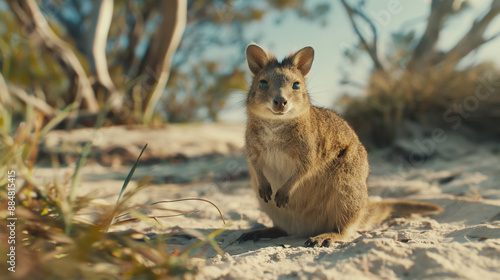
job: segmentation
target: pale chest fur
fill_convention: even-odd
[[[264,127],[259,135],[262,145],[262,151],[258,160],[265,176],[271,185],[274,194],[297,170],[297,162],[291,156],[287,154],[286,149],[289,143],[285,143],[280,136],[281,126],[275,127]]]
[[[271,184],[272,192],[272,200],[266,203],[259,197],[259,201],[261,208],[271,219],[274,225],[286,231],[289,235],[304,236],[308,236],[328,231],[329,229],[329,224],[325,215],[329,211],[324,211],[328,206],[327,197],[316,197],[323,192],[310,193],[311,188],[299,187],[291,194],[290,201],[286,207],[278,208],[275,201],[275,196],[277,192],[298,170],[299,160],[290,154],[290,150],[296,149],[299,147],[290,147],[297,144],[296,137],[288,138],[294,140],[285,140],[283,133],[283,127],[277,126],[271,128],[265,127],[260,130],[258,134],[259,142],[261,144],[259,156],[257,162],[267,180]],[[315,187],[317,182],[322,186],[325,182],[320,180],[312,183]],[[259,186],[254,179],[254,188],[258,190]],[[311,219],[311,216],[315,216],[319,219]],[[307,185],[311,182],[304,182]]]

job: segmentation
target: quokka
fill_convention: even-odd
[[[272,55],[258,46],[253,44],[248,46],[246,53],[248,65],[254,76],[246,102],[248,117],[246,132],[246,152],[250,170],[251,187],[257,192],[261,209],[270,217],[274,224],[272,228],[259,229],[244,234],[239,238],[240,242],[262,238],[274,238],[287,235],[309,237],[305,246],[329,246],[336,241],[345,240],[355,230],[372,226],[394,215],[408,215],[412,213],[433,214],[442,211],[441,207],[427,203],[407,201],[393,201],[370,203],[368,199],[367,179],[369,172],[369,164],[366,150],[351,127],[340,117],[330,110],[312,105],[307,91],[305,78],[312,66],[314,57],[313,47],[306,47],[290,55],[280,62]]]

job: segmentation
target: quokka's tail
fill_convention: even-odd
[[[365,225],[369,226],[379,224],[385,220],[392,217],[404,216],[408,216],[414,213],[424,215],[430,215],[437,214],[443,211],[443,208],[437,205],[423,202],[405,201],[399,200],[401,201],[390,201],[374,202],[370,202],[365,222]]]

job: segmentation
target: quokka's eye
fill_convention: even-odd
[[[262,89],[268,88],[268,82],[264,80],[261,80],[259,84],[259,88],[264,88]]]
[[[295,82],[295,84],[294,82],[292,88],[295,90],[299,90],[300,89],[299,82]]]

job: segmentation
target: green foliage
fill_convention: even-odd
[[[27,31],[21,28],[11,13],[7,11],[0,10],[0,18],[2,18],[2,28],[0,28],[0,59],[1,73],[7,81],[13,84],[21,85],[26,88],[31,88],[33,92],[43,96],[44,99],[50,104],[56,104],[60,107],[70,104],[70,100],[65,99],[64,93],[69,85],[66,75],[58,63],[54,63],[52,55],[43,50],[33,48],[29,41],[35,39],[26,34]],[[21,119],[26,108],[24,104],[14,99],[14,102],[9,106],[14,118],[14,119]]]
[[[246,74],[243,70],[235,69],[227,73],[219,73],[220,64],[213,62],[204,62],[199,65],[193,67],[193,72],[190,74],[183,73],[175,70],[171,73],[172,78],[169,82],[167,88],[171,91],[178,94],[167,94],[163,102],[168,122],[184,122],[192,120],[196,117],[197,110],[201,107],[206,108],[208,112],[206,117],[214,121],[218,121],[218,112],[224,108],[226,100],[233,91],[238,90],[243,91],[246,87]],[[183,97],[181,100],[179,96]]]

